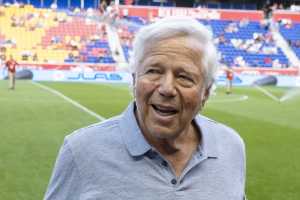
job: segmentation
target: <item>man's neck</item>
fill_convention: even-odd
[[[151,145],[155,147],[160,154],[168,161],[174,171],[175,175],[178,177],[180,176],[185,168],[192,157],[192,156],[197,149],[197,148],[200,143],[201,137],[199,133],[199,131],[196,126],[192,123],[188,129],[178,137],[174,139],[156,139],[154,142],[153,139],[147,138],[146,138]]]
[[[158,139],[155,141],[151,141],[155,144],[152,144],[164,155],[171,155],[179,151],[182,151],[186,149],[186,147],[191,145],[192,144],[199,144],[200,138],[198,131],[196,127],[195,128],[192,122],[191,125],[182,133],[177,137],[176,138],[162,139]]]

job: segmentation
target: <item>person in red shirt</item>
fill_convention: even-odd
[[[226,90],[226,94],[231,94],[232,92],[232,84],[234,75],[233,74],[233,70],[231,68],[227,68],[225,69],[226,77],[227,82],[226,80],[226,87],[227,85]]]
[[[5,66],[7,67],[9,80],[9,88],[13,90],[15,89],[15,79],[16,67],[18,64],[14,59],[12,55],[10,55],[10,57],[8,61],[6,61]]]

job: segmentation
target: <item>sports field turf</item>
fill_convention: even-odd
[[[0,200],[41,200],[47,186],[56,155],[65,135],[80,127],[96,122],[96,118],[76,107],[60,97],[27,81],[18,81],[15,91],[7,90],[7,81],[0,81]],[[255,88],[234,88],[234,95],[225,95],[223,87],[217,90],[217,95],[211,97],[204,110],[204,114],[218,121],[224,122],[237,130],[245,140],[247,153],[247,195],[249,200],[300,200],[300,144],[300,95],[287,100],[281,103],[267,96]],[[125,108],[131,98],[127,86],[119,85],[89,84],[85,83],[41,83],[58,91],[91,110],[106,118],[110,117],[119,113]],[[285,95],[290,90],[281,88],[268,87],[264,88],[278,98]]]

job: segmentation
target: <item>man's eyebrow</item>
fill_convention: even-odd
[[[192,77],[196,77],[198,74],[198,72],[189,70],[182,69],[178,70],[179,75],[181,73],[183,73],[184,74]]]
[[[144,60],[147,65],[161,67],[159,66],[163,65],[163,62],[160,60],[156,58],[157,59],[153,58],[145,58],[145,60]]]

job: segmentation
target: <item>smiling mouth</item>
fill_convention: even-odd
[[[159,115],[164,116],[170,116],[174,115],[178,113],[178,110],[173,107],[169,106],[165,106],[152,104],[151,106],[153,107],[153,108]]]

